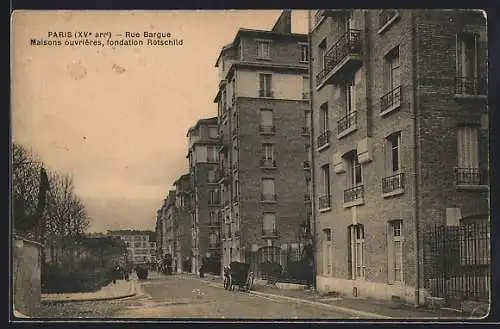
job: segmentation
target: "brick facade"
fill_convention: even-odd
[[[480,13],[452,11],[413,10],[398,10],[395,18],[384,30],[380,29],[378,10],[353,10],[353,28],[360,31],[361,56],[353,55],[332,69],[335,73],[329,82],[316,86],[316,76],[320,70],[319,45],[326,37],[327,51],[344,35],[339,32],[339,22],[346,11],[329,11],[320,24],[312,30],[311,41],[313,96],[312,100],[314,140],[316,251],[318,289],[339,291],[389,299],[394,295],[413,302],[418,298],[416,288],[424,288],[422,261],[423,255],[423,235],[430,226],[446,221],[446,208],[460,208],[462,216],[488,214],[488,197],[483,185],[479,191],[463,191],[456,187],[454,169],[457,165],[457,126],[461,124],[481,124],[486,114],[486,101],[480,97],[465,99],[455,96],[455,74],[456,34],[466,30],[480,33],[480,50],[485,41],[485,25]],[[398,285],[389,283],[389,223],[393,220],[402,220],[402,253],[403,283]],[[356,150],[359,156],[364,144],[368,145],[361,165],[364,194],[361,204],[350,206],[344,202],[344,191],[350,187],[350,166],[346,160],[349,151]],[[398,174],[404,174],[402,193],[393,196],[383,195],[382,180],[391,175],[387,136],[400,131],[399,155],[400,159]],[[353,280],[350,273],[348,227],[353,224],[362,224],[364,228],[364,279]],[[395,47],[399,47],[400,106],[385,111],[388,90],[386,84],[387,68],[386,59]],[[339,121],[347,115],[342,86],[350,77],[355,79],[355,106],[357,120],[351,132],[339,136]],[[328,101],[328,125],[331,132],[328,147],[318,150],[317,138],[321,128],[320,106]],[[331,209],[318,209],[323,181],[320,167],[330,164],[330,181]],[[482,129],[479,135],[479,164],[487,169],[487,130]],[[326,256],[326,243],[332,244],[332,268],[330,273],[324,273]],[[487,61],[484,51],[480,51],[480,72]],[[324,229],[331,229],[331,242],[327,242]]]

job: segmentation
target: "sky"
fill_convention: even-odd
[[[11,22],[11,132],[13,141],[25,145],[38,154],[47,167],[73,176],[76,192],[85,203],[91,222],[90,232],[104,232],[109,229],[127,229],[154,230],[157,212],[176,178],[188,171],[186,132],[199,119],[217,115],[217,107],[213,100],[217,92],[218,74],[215,62],[222,46],[232,41],[239,28],[270,30],[280,14],[280,10],[235,10],[225,11],[211,10],[169,11],[80,12],[62,11],[14,11]],[[80,32],[111,32],[112,39],[117,39],[116,34],[152,32],[171,32],[171,39],[183,40],[180,46],[89,46],[65,45],[65,40],[72,40]],[[292,33],[307,33],[307,11],[293,10],[292,15]],[[31,45],[31,39],[61,41],[62,45]],[[72,38],[54,37],[60,32],[71,32]]]

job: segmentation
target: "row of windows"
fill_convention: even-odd
[[[459,170],[457,178],[457,183],[480,185],[484,183],[484,178],[479,173],[479,147],[478,132],[479,128],[475,126],[463,126],[458,128],[457,133],[457,170]],[[403,187],[403,177],[396,174],[402,174],[401,143],[401,132],[396,132],[385,138],[385,146],[384,150],[386,166],[386,176],[395,178],[389,182],[393,189]],[[359,162],[358,155],[356,150],[352,150],[343,156],[347,163],[348,179],[348,187],[355,187],[363,184],[363,175],[362,166]],[[320,186],[319,190],[322,196],[329,196],[325,204],[325,208],[329,208],[329,197],[331,194],[330,188],[331,184],[330,164],[321,165],[320,176]]]
[[[359,224],[347,227],[348,239],[347,253],[349,268],[349,277],[354,280],[359,279],[364,279],[367,262],[365,256],[365,230],[363,225]],[[402,220],[393,220],[388,223],[387,241],[388,241],[387,255],[388,263],[388,282],[403,282],[403,256],[402,247],[403,241]],[[323,231],[323,274],[329,276],[333,274],[333,249],[332,232],[330,228],[325,228]]]
[[[271,53],[272,41],[270,40],[258,40],[257,43],[257,57],[261,59],[271,59]],[[299,43],[300,51],[300,56],[299,61],[305,63],[309,61],[309,56],[308,45],[305,43]]]

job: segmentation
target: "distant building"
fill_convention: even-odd
[[[127,247],[127,251],[128,259],[135,264],[142,264],[147,263],[152,261],[151,247],[151,243],[154,243],[154,249],[156,250],[155,241],[150,241],[151,236],[155,233],[151,231],[131,230],[108,230],[107,235],[121,238],[126,243]]]
[[[193,264],[193,271],[197,273],[202,263],[205,264],[205,271],[220,274],[221,262],[221,249],[220,222],[217,215],[220,202],[219,186],[216,177],[216,173],[218,158],[218,148],[219,144],[218,133],[217,117],[200,119],[194,126],[190,128],[187,134],[189,142],[188,157],[189,161],[190,183],[195,188],[191,192],[193,204],[190,213],[192,226]]]
[[[169,202],[170,206],[167,213],[167,232],[172,231],[172,242],[173,260],[173,266],[176,266],[178,272],[191,272],[195,261],[193,251],[193,240],[192,235],[194,224],[190,215],[193,207],[193,187],[192,187],[189,174],[184,174],[177,179],[174,183],[175,188],[175,207]]]
[[[223,266],[233,261],[250,262],[254,271],[263,262],[274,262],[286,267],[289,259],[298,260],[305,243],[305,232],[311,214],[310,193],[311,181],[309,155],[310,143],[310,123],[308,57],[308,38],[306,34],[291,33],[291,12],[285,9],[271,30],[259,30],[239,29],[232,42],[223,47],[215,64],[219,71],[219,84],[214,102],[218,103],[218,119],[220,142],[217,180],[220,185],[220,206],[218,212],[219,220],[222,224],[222,244]]]

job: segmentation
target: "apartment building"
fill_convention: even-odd
[[[486,96],[487,37],[485,16],[479,11],[445,10],[318,10],[310,12],[310,34],[312,97],[311,104],[314,141],[313,160],[317,287],[319,291],[338,291],[346,294],[388,299],[395,297],[422,305],[430,295],[449,298],[460,293],[484,296],[488,288],[489,248],[489,230],[476,231],[476,248],[468,238],[470,223],[485,223],[489,221],[488,198],[488,117]],[[460,273],[439,281],[437,272],[445,259],[455,259]],[[452,249],[439,249],[440,261],[431,259],[441,242],[443,246],[451,241],[459,241]],[[453,231],[457,235],[440,238],[440,232]],[[483,274],[472,275],[477,270]]]
[[[220,226],[217,215],[220,200],[219,195],[219,187],[216,178],[216,171],[218,160],[218,147],[219,143],[218,132],[217,117],[198,120],[194,126],[189,129],[187,134],[189,145],[187,157],[189,161],[190,182],[193,188],[192,192],[193,202],[190,212],[192,227],[193,264],[192,270],[197,273],[203,263],[205,266],[205,271],[219,274],[221,266],[221,249]]]
[[[167,242],[172,253],[174,262],[173,266],[176,266],[178,272],[191,272],[193,267],[194,259],[193,250],[192,227],[192,223],[191,211],[193,203],[193,188],[190,176],[188,173],[181,176],[174,182],[175,190],[175,205],[169,205],[167,212],[167,224],[166,231],[170,230],[172,234],[166,236],[172,236],[174,244]],[[172,195],[169,192],[169,197]]]
[[[144,264],[153,261],[152,254],[155,255],[156,248],[156,244],[150,240],[152,236],[156,233],[151,231],[131,230],[107,230],[107,236],[118,237],[126,243],[127,247],[127,258],[135,264]]]
[[[307,152],[310,147],[309,119],[310,115],[309,101],[308,50],[307,35],[291,33],[291,11],[284,10],[270,31],[262,30],[239,29],[232,42],[223,47],[216,62],[216,66],[219,70],[219,86],[214,102],[218,104],[218,122],[220,141],[217,173],[220,195],[219,219],[222,223],[222,250],[223,266],[233,261],[249,262],[255,272],[259,263],[268,262],[277,262],[285,266],[288,251],[299,255],[302,242],[302,230],[311,212],[309,191],[310,169]]]

